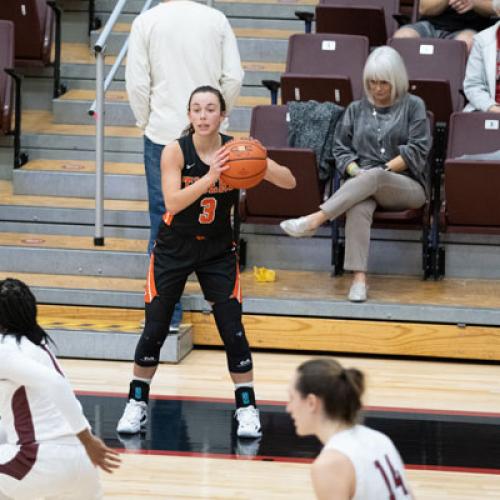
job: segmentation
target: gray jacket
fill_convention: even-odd
[[[350,104],[338,124],[335,136],[334,154],[336,162],[336,167],[342,175],[346,175],[346,168],[353,160],[363,169],[384,167],[386,163],[400,154],[408,168],[403,174],[411,176],[427,189],[428,157],[432,143],[431,134],[424,102],[418,96],[407,94],[390,107],[382,108],[377,108],[365,98]]]

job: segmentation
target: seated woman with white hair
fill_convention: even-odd
[[[500,21],[489,28],[482,31],[474,36],[472,49],[468,59],[464,84],[464,92],[469,102],[463,111],[472,111],[493,112],[500,113]],[[499,17],[500,15],[500,0],[493,0],[493,7]]]
[[[366,277],[370,239],[370,230],[374,211],[378,205],[386,210],[417,209],[424,205],[426,198],[427,174],[427,161],[431,146],[431,134],[424,102],[418,97],[408,93],[409,84],[406,68],[400,55],[392,48],[384,46],[374,50],[367,59],[363,75],[365,97],[350,104],[336,129],[334,152],[336,167],[346,180],[340,188],[321,206],[319,211],[297,219],[289,219],[281,223],[281,228],[291,236],[298,237],[312,236],[319,226],[344,214],[346,218],[345,229],[346,248],[344,268],[355,273],[348,297],[352,302],[364,302],[367,296]]]

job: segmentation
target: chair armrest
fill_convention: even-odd
[[[315,14],[311,12],[303,11],[295,11],[295,16],[299,19],[304,21],[305,23],[305,33],[311,33],[312,26],[312,22]]]

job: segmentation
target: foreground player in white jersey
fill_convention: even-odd
[[[311,474],[315,492],[318,500],[409,500],[413,498],[404,474],[404,466],[397,450],[391,440],[384,434],[356,423],[361,404],[361,398],[364,388],[364,376],[358,369],[344,369],[335,359],[312,359],[299,366],[289,389],[290,397],[287,410],[291,415],[298,435],[316,435],[325,446],[313,464]]]
[[[81,406],[75,397],[55,358],[48,348],[48,336],[37,323],[36,317],[37,311],[35,298],[26,285],[18,280],[9,278],[0,282],[0,414],[5,440],[0,446],[0,500],[14,499],[91,500],[103,498],[96,466],[108,472],[118,467],[120,462],[117,452],[109,448],[99,439],[92,435],[89,424],[82,412]]]

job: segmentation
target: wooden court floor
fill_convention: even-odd
[[[309,464],[273,462],[246,459],[208,458],[131,453],[123,454],[123,466],[116,474],[102,476],[106,498],[127,499],[270,499],[313,499],[309,476]],[[500,413],[500,366],[490,365],[341,357],[344,365],[360,367],[366,373],[368,386],[364,404],[370,406],[475,412]],[[232,389],[226,369],[224,352],[211,350],[195,350],[179,365],[161,365],[152,387],[152,394],[232,398]],[[408,475],[417,499],[500,499],[500,475],[450,471],[409,470]],[[77,390],[122,393],[127,391],[131,368],[131,363],[62,359],[63,368]],[[310,356],[303,355],[264,353],[258,352],[254,354],[257,399],[286,402],[288,382],[296,366]]]

